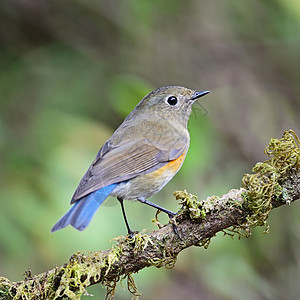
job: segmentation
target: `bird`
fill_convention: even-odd
[[[210,91],[205,90],[200,92],[180,86],[165,86],[154,90],[143,98],[99,150],[94,160],[81,180],[71,199],[72,208],[52,227],[51,233],[70,225],[80,231],[84,230],[89,224],[97,210],[109,195],[117,198],[120,204],[127,231],[129,235],[133,234],[126,216],[124,205],[124,200],[135,200],[155,208],[167,214],[171,218],[175,217],[175,213],[147,200],[162,189],[173,177],[181,167],[185,159],[190,143],[190,137],[187,126],[192,109],[192,105],[201,97],[207,95]]]

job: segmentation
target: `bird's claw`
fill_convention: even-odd
[[[178,232],[177,226],[176,217],[177,214],[173,213],[169,215],[169,220],[172,225],[174,233],[180,238],[180,236]]]
[[[130,230],[130,232],[129,230],[127,236],[129,239],[133,239],[135,237],[133,236],[139,233],[139,231],[134,231]]]

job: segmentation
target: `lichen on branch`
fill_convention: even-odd
[[[269,227],[266,221],[272,208],[272,200],[280,200],[280,197],[285,191],[282,184],[292,173],[297,174],[300,168],[300,156],[299,139],[294,131],[290,130],[285,132],[281,139],[276,139],[272,138],[265,150],[265,154],[268,155],[269,159],[263,162],[257,163],[252,170],[254,174],[245,174],[242,180],[242,187],[246,190],[244,195],[245,201],[246,199],[244,206],[248,208],[251,212],[247,217],[247,220],[244,224],[245,227],[252,228],[258,226],[265,226],[267,232]],[[285,202],[288,203],[289,199],[284,197]]]

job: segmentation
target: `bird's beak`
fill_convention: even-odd
[[[191,96],[190,100],[195,100],[199,98],[208,94],[209,92],[210,94],[210,91],[206,91],[198,92],[196,91],[192,97]]]

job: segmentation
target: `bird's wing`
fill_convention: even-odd
[[[140,174],[149,172],[161,167],[163,163],[166,163],[177,158],[186,151],[188,147],[188,143],[178,143],[178,141],[173,141],[165,142],[163,147],[144,139],[138,140],[128,140],[116,146],[111,146],[108,140],[99,151],[95,159],[80,182],[72,198],[71,203],[73,203],[92,192],[110,184],[125,181],[135,177]]]

